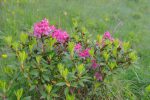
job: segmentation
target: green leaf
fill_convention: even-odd
[[[40,56],[36,56],[36,60],[39,65],[42,58],[42,56],[38,55]]]
[[[66,96],[69,92],[69,88],[67,86],[64,91],[64,93]]]
[[[20,35],[20,39],[22,43],[25,43],[26,42],[28,38],[28,34],[22,33]]]
[[[89,82],[91,80],[86,79],[82,79],[83,82]]]
[[[65,68],[65,71],[64,69],[62,75],[66,80],[69,72],[67,68]]]
[[[47,84],[49,85],[46,85],[46,90],[48,94],[49,92],[49,95],[52,89],[52,85],[51,84]]]
[[[13,69],[10,67],[7,66],[3,68],[3,70],[6,74],[10,75],[13,74]]]
[[[72,57],[74,56],[74,49],[75,43],[73,42],[69,42],[68,45],[68,49]]]
[[[50,38],[49,40],[49,44],[51,48],[52,48],[54,44],[55,44],[57,40],[54,38]]]
[[[111,70],[115,68],[117,66],[116,62],[109,62],[108,65],[109,66]]]
[[[42,75],[42,77],[43,77],[45,81],[50,81],[49,77],[46,75]]]
[[[81,29],[83,33],[88,33],[88,30],[84,27],[81,28]]]
[[[7,85],[5,81],[0,80],[0,87],[3,91],[5,94],[7,87]]]
[[[138,58],[135,52],[131,52],[129,55],[129,58],[133,61],[131,62],[135,62],[137,59]]]
[[[66,97],[66,100],[75,100],[75,95],[69,95],[69,93]]]
[[[72,87],[77,87],[79,85],[75,82],[74,82],[72,83],[71,84]]]
[[[40,99],[43,99],[47,97],[47,95],[45,91],[41,90],[40,91],[40,92],[42,96],[41,95]]]
[[[26,97],[25,97],[21,100],[32,100],[31,97],[32,96],[28,96]]]
[[[79,41],[79,36],[75,34],[77,34],[78,33],[73,33],[73,36],[71,37],[74,37],[76,41]]]
[[[19,51],[19,56],[18,56],[21,63],[23,64],[25,60],[26,60],[28,56],[25,51]]]
[[[62,86],[66,85],[66,82],[62,82],[55,84],[58,86]]]
[[[90,54],[93,58],[94,54],[94,48],[91,48],[89,51]]]
[[[118,48],[119,46],[119,39],[115,39],[114,42],[113,42],[115,47]]]
[[[116,57],[117,57],[117,48],[114,48],[112,51],[113,56]]]
[[[150,85],[149,85],[144,89],[148,92],[150,92]]]
[[[84,86],[84,85],[83,81],[79,81],[79,83],[83,88]]]
[[[39,71],[36,69],[32,69],[34,70],[31,70],[30,74],[35,76],[38,77],[39,75]]]
[[[49,59],[52,59],[54,57],[55,53],[54,52],[50,52],[49,57],[48,55]]]
[[[73,18],[72,20],[74,28],[75,26],[75,29],[78,25],[78,23],[77,19]]]
[[[18,89],[16,92],[15,90],[15,94],[17,98],[17,100],[20,100],[23,94],[23,88]]]
[[[105,53],[104,51],[103,56],[106,61],[108,61],[109,57],[109,55],[106,51]]]
[[[57,66],[59,71],[61,75],[63,74],[64,66],[64,65],[60,63],[61,64],[57,64],[59,65]]]
[[[34,45],[30,44],[32,45],[29,45],[30,54],[32,52]]]
[[[53,93],[54,94],[50,94],[54,97],[60,97],[58,95]]]
[[[77,70],[80,76],[85,70],[84,66],[85,65],[81,64],[77,66]]]
[[[32,85],[29,90],[30,91],[34,90],[36,86],[34,85]]]
[[[4,38],[5,42],[10,46],[12,43],[12,36],[8,36]]]
[[[100,82],[95,82],[94,85],[95,90],[97,88],[101,85]]]
[[[130,43],[128,42],[123,42],[123,45],[122,43],[124,51],[127,52],[127,51],[130,47]]]
[[[97,35],[97,40],[99,44],[102,42],[102,36],[101,35]]]
[[[12,48],[17,51],[19,47],[19,43],[17,42],[13,42],[12,44]]]

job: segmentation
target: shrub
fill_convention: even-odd
[[[43,20],[39,22],[34,24],[34,33],[20,33],[20,41],[14,41],[10,36],[5,38],[5,39],[8,44],[16,58],[12,66],[3,67],[5,74],[5,79],[0,81],[1,95],[3,99],[8,98],[15,98],[16,95],[17,100],[24,99],[48,99],[46,100],[55,99],[65,99],[69,100],[80,99],[103,99],[99,92],[106,96],[105,90],[108,78],[110,76],[118,69],[122,68],[126,68],[136,60],[137,58],[135,51],[132,50],[129,42],[123,42],[118,39],[113,38],[109,32],[105,32],[103,36],[98,35],[96,41],[91,40],[87,31],[86,28],[79,28],[77,23],[73,23],[74,25],[73,34],[68,34],[65,30],[59,29],[52,25],[50,25],[47,19],[43,19]]]

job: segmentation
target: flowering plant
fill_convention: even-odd
[[[113,38],[109,32],[105,32],[103,36],[98,35],[96,41],[89,40],[90,38],[85,28],[81,29],[76,25],[74,25],[74,30],[73,34],[69,34],[65,31],[61,29],[56,28],[54,25],[50,25],[47,19],[43,19],[41,22],[35,23],[33,29],[34,29],[33,34],[29,34],[23,33],[20,36],[20,40],[15,42],[9,37],[4,38],[9,45],[9,46],[16,56],[17,60],[14,60],[15,67],[5,67],[4,69],[6,72],[7,79],[10,79],[16,75],[15,79],[10,81],[10,82],[0,81],[0,87],[4,90],[3,84],[5,84],[5,91],[3,91],[3,97],[8,98],[13,97],[13,93],[9,91],[12,91],[16,86],[18,89],[15,93],[18,99],[23,98],[27,98],[28,95],[30,98],[35,99],[37,98],[50,100],[51,99],[65,99],[70,100],[88,98],[94,99],[97,98],[102,99],[101,96],[97,95],[96,94],[99,88],[102,90],[107,79],[107,77],[111,76],[116,69],[127,67],[135,61],[137,57],[134,52],[131,48],[128,42],[123,42],[118,39]],[[11,84],[11,87],[8,86]]]

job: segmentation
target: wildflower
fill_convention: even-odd
[[[39,37],[37,38],[42,38],[40,37],[44,35],[47,36],[56,29],[55,28],[54,26],[50,26],[48,20],[46,18],[44,19],[40,22],[35,23],[34,26],[34,36]]]
[[[97,71],[94,75],[95,77],[98,81],[102,81],[102,75],[98,72]]]
[[[56,29],[52,34],[52,36],[54,39],[55,37],[57,41],[61,43],[62,43],[66,42],[69,38],[69,36],[67,32],[59,29]]]
[[[94,59],[90,62],[92,62],[92,68],[95,69],[98,67],[98,64],[97,64],[95,59]]]
[[[113,41],[113,38],[112,38],[110,33],[108,32],[109,31],[105,32],[103,36],[103,40],[108,39],[112,41]]]
[[[82,48],[81,44],[79,43],[77,44],[76,44],[74,48],[75,52],[80,52]]]
[[[82,58],[90,57],[90,53],[89,52],[90,48],[88,48],[84,50],[80,52],[79,51],[79,56]]]

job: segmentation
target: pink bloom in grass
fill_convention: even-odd
[[[113,41],[113,37],[112,39],[110,32],[109,33],[108,31],[104,33],[103,37],[104,41],[105,39],[109,39],[109,40]]]
[[[97,71],[94,75],[95,77],[98,81],[102,81],[102,75],[98,72]]]
[[[74,48],[75,52],[77,52],[77,53],[81,51],[82,47],[80,43],[79,43],[77,44],[76,44]]]
[[[95,59],[94,59],[90,62],[92,62],[92,68],[95,69],[99,66],[98,65]]]
[[[90,48],[88,48],[84,50],[80,52],[79,51],[79,56],[82,58],[90,57],[90,53],[89,52]]]
[[[49,22],[46,18],[41,21],[34,24],[34,36],[39,37],[37,38],[41,38],[41,36],[45,36],[43,35],[48,36],[53,30],[54,32],[55,28],[54,26],[50,26],[49,23]]]
[[[55,38],[56,38],[57,41],[61,43],[62,43],[66,42],[69,38],[69,36],[66,31],[60,30],[61,29],[57,29],[52,33],[52,37]]]

